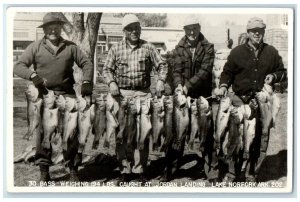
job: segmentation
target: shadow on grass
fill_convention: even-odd
[[[287,150],[280,150],[276,155],[266,156],[266,157],[262,164],[261,169],[258,176],[258,180],[264,182],[272,180],[278,180],[279,178],[287,176]]]
[[[84,166],[84,168],[80,170],[79,171],[78,176],[79,174],[79,179],[84,179],[84,181],[94,181],[102,179],[105,181],[108,181],[117,178],[119,175],[119,171],[115,169],[118,167],[118,162],[115,156],[106,155],[101,153],[95,159],[93,163],[88,165]]]
[[[188,154],[186,155],[185,155],[181,158],[180,159],[178,163],[179,165],[179,169],[174,173],[173,177],[174,179],[179,178],[188,177],[192,179],[206,178],[205,177],[205,175],[203,167],[204,165],[204,160],[201,158],[196,154]],[[150,179],[156,178],[160,176],[164,175],[164,171],[166,166],[166,160],[164,157],[156,160],[152,161],[151,162],[147,169],[147,177]],[[187,164],[191,164],[191,166],[186,166]],[[194,165],[190,163],[195,162]],[[187,168],[182,168],[184,167],[189,167]]]

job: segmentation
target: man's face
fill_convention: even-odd
[[[187,36],[188,40],[190,40],[192,42],[196,40],[200,32],[200,26],[197,24],[193,24],[195,25],[189,25],[184,27],[185,35]]]
[[[248,30],[248,34],[249,40],[253,45],[257,45],[261,43],[263,39],[265,32],[266,31],[262,28],[256,28]]]
[[[52,41],[54,41],[60,38],[61,34],[62,26],[60,23],[52,23],[43,27],[46,38]]]
[[[140,38],[141,32],[141,28],[140,23],[136,22],[134,23],[132,23],[125,27],[124,30],[125,36],[128,41],[133,44],[137,43]]]

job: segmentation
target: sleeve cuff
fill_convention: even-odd
[[[224,87],[226,87],[228,90],[228,85],[224,83],[222,84],[220,84],[219,88]]]
[[[106,83],[108,84],[106,85],[111,86],[109,85],[113,82],[117,83],[113,80],[110,81]]]

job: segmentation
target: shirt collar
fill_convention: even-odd
[[[140,48],[141,46],[144,42],[144,40],[140,39],[139,40],[137,44],[134,48],[135,49],[136,48]],[[130,48],[133,46],[129,45],[129,44],[127,40],[126,41],[126,37],[122,42],[124,46],[125,44],[126,47],[130,47]]]

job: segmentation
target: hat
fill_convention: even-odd
[[[46,14],[43,18],[43,24],[39,26],[38,27],[38,28],[42,28],[48,24],[55,22],[63,24],[66,23],[65,21],[60,18],[58,13],[52,12],[50,12]]]
[[[247,24],[247,30],[257,28],[261,28],[265,29],[266,27],[266,25],[261,18],[255,17],[254,17],[250,19],[249,20]]]
[[[132,14],[128,14],[124,16],[122,23],[122,30],[124,30],[124,28],[130,24],[138,22],[139,23],[140,23],[139,20],[136,15]]]
[[[192,25],[196,24],[200,25],[199,20],[197,18],[193,17],[189,17],[185,19],[187,20],[184,21],[183,27],[190,25]]]

